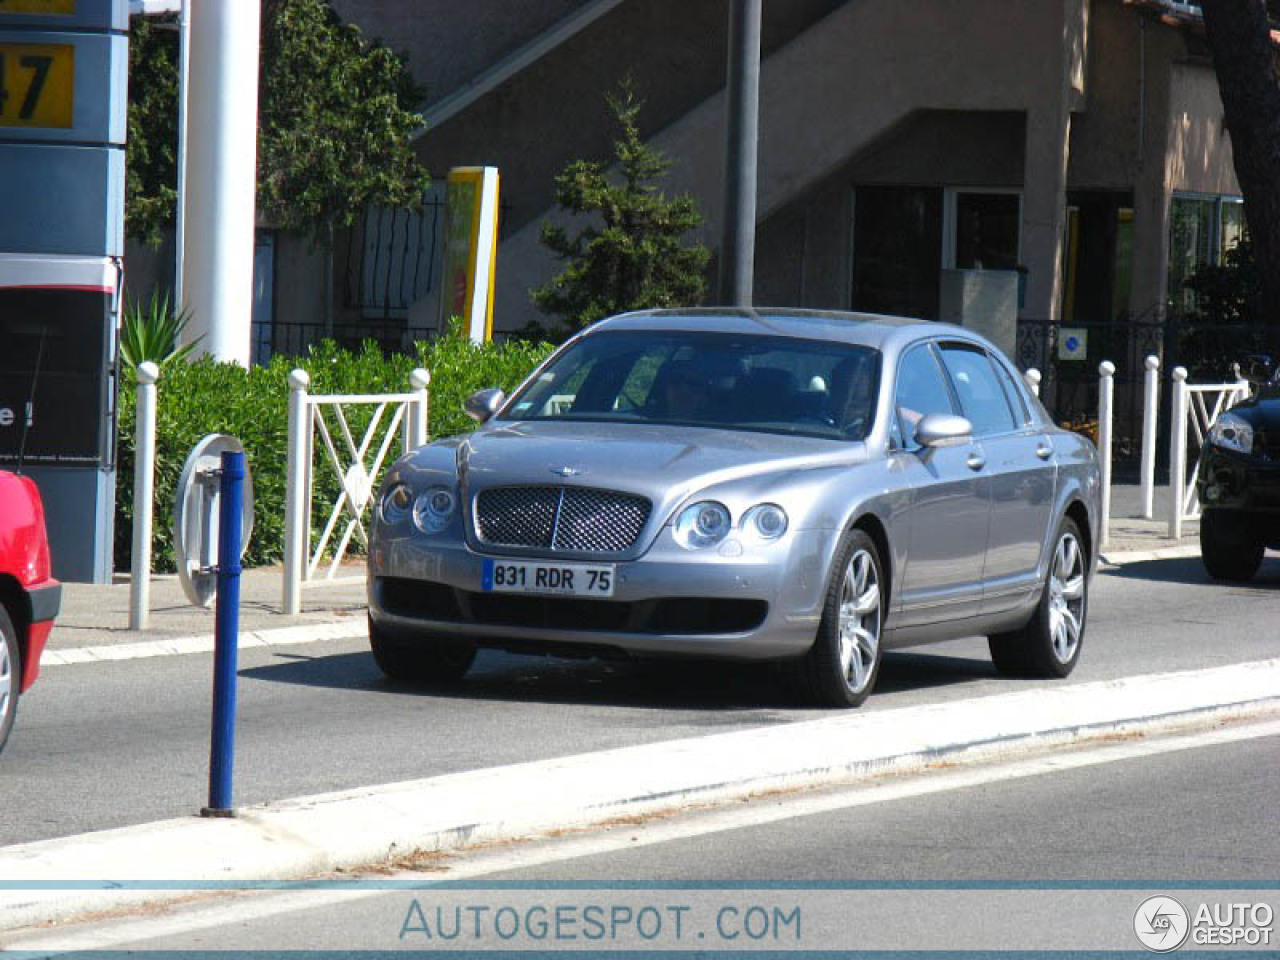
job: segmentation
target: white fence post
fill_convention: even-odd
[[[1111,497],[1112,445],[1115,365],[1109,361],[1103,361],[1099,366],[1100,381],[1099,388],[1099,405],[1098,450],[1100,459],[1101,499],[1100,547],[1106,546],[1109,538],[1109,528]]]
[[[154,362],[146,361],[137,366],[135,444],[129,630],[143,630],[149,626],[149,590],[152,565],[152,551],[157,382],[160,370]]]
[[[1153,518],[1154,508],[1154,477],[1158,422],[1159,386],[1159,358],[1153,354],[1145,358],[1143,422],[1141,457],[1141,477],[1142,517],[1149,520]]]
[[[1170,489],[1171,500],[1169,523],[1169,537],[1179,540],[1182,532],[1186,470],[1188,394],[1186,381],[1188,374],[1184,367],[1178,366],[1172,371],[1173,387],[1171,418]]]
[[[1024,380],[1027,386],[1036,397],[1039,397],[1042,378],[1041,372],[1036,368],[1032,367],[1027,369],[1023,375]]]
[[[405,436],[405,449],[406,453],[426,444],[428,436],[428,388],[431,378],[428,370],[416,367],[410,374],[411,391],[418,396],[409,406]]]
[[[296,615],[300,612],[302,571],[309,549],[308,521],[309,515],[309,456],[311,427],[310,420],[311,409],[308,400],[309,375],[303,369],[294,369],[289,376],[290,394],[289,398],[284,559],[283,614]]]

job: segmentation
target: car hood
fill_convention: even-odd
[[[647,496],[658,504],[680,499],[683,495],[711,485],[768,474],[852,464],[866,459],[866,447],[862,443],[741,431],[643,424],[523,421],[487,426],[459,443],[456,454],[459,477],[465,489],[510,484],[567,484],[632,492]]]
[[[1240,416],[1256,428],[1271,431],[1280,430],[1280,387],[1268,387],[1256,397],[1231,409],[1231,413]]]

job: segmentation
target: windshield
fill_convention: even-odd
[[[566,350],[514,399],[501,420],[580,420],[687,425],[861,440],[871,428],[880,365],[880,352],[867,347],[836,342],[722,333],[667,331],[616,331],[587,336]]]

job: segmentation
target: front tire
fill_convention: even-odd
[[[1206,510],[1201,519],[1200,536],[1202,559],[1208,573],[1213,579],[1236,582],[1248,581],[1256,574],[1265,553],[1265,545],[1262,541],[1234,538],[1229,535],[1233,531],[1218,510]]]
[[[1029,622],[1020,630],[989,637],[988,643],[993,662],[1000,672],[1012,675],[1058,678],[1068,677],[1078,662],[1084,637],[1088,606],[1088,572],[1089,562],[1078,526],[1070,517],[1065,517],[1059,527],[1042,596]]]
[[[371,652],[378,667],[386,676],[394,680],[420,684],[445,685],[458,682],[465,676],[476,656],[476,646],[464,641],[442,640],[424,638],[407,642],[391,635],[376,625],[370,616],[368,623]]]
[[[0,605],[0,752],[4,749],[15,720],[21,680],[21,660],[16,631],[5,608]]]
[[[865,531],[855,529],[845,538],[834,565],[815,642],[806,656],[784,663],[784,676],[802,701],[818,707],[847,708],[861,706],[874,688],[881,661],[881,639],[886,593],[881,561],[875,543]]]

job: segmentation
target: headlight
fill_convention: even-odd
[[[435,534],[444,529],[456,509],[457,501],[456,497],[450,489],[438,486],[430,488],[418,496],[413,503],[413,521],[418,530],[426,534]]]
[[[757,538],[768,541],[776,540],[786,532],[788,525],[788,517],[784,510],[776,504],[766,503],[753,506],[742,517],[741,526],[744,532]]]
[[[732,525],[730,511],[722,504],[715,501],[703,501],[689,506],[680,512],[676,519],[673,532],[677,543],[688,549],[699,549],[714,546],[724,539],[731,530]]]
[[[1251,453],[1253,448],[1253,427],[1246,421],[1237,415],[1226,413],[1215,420],[1208,433],[1208,441],[1218,446],[1246,454]]]
[[[383,522],[389,525],[394,525],[403,522],[408,516],[413,503],[413,494],[411,488],[402,483],[395,483],[386,489],[381,499],[379,507]]]

